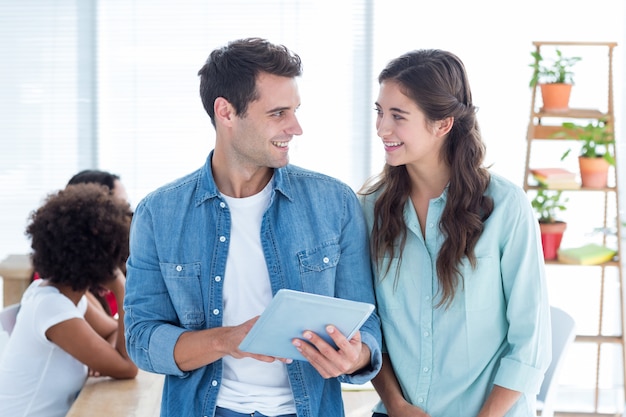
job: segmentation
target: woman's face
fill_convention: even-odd
[[[403,94],[398,83],[391,80],[380,83],[379,95],[375,104],[377,115],[376,126],[378,136],[382,139],[386,155],[386,163],[392,166],[431,163],[439,161],[440,151],[444,138],[437,134],[437,129],[434,124],[428,121],[425,115],[412,99]]]

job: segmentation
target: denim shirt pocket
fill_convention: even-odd
[[[303,250],[297,253],[299,264],[300,274],[304,291],[316,293],[324,295],[334,295],[333,292],[336,270],[340,257],[340,246],[336,240],[325,242],[316,247]]]
[[[160,266],[171,300],[181,325],[190,329],[202,329],[205,322],[204,306],[202,296],[202,290],[200,281],[201,273],[201,264],[197,262],[195,263],[161,263]]]

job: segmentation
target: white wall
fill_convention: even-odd
[[[624,2],[620,0],[606,0],[575,2],[568,0],[530,0],[518,2],[500,2],[488,0],[444,2],[421,2],[410,11],[403,0],[376,1],[375,67],[380,70],[388,60],[410,49],[423,48],[436,48],[447,49],[456,54],[464,61],[470,78],[475,104],[480,108],[478,117],[487,147],[487,162],[498,172],[521,185],[526,145],[525,138],[530,108],[530,90],[528,86],[532,70],[528,66],[531,61],[532,41],[618,41],[614,66],[617,119],[620,141],[624,139],[623,121],[626,117],[622,103],[624,99],[623,61],[626,38],[625,26],[626,16]],[[580,103],[574,91],[572,107]],[[598,65],[598,71],[605,73],[605,67]]]

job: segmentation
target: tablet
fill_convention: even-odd
[[[332,324],[350,340],[375,309],[373,304],[285,289],[281,289],[276,294],[269,305],[240,344],[239,349],[243,351],[296,360],[306,360],[290,342],[295,338],[302,339],[302,335],[305,330],[313,331],[333,346],[337,347],[325,330],[327,325]]]

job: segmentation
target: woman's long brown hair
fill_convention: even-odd
[[[490,174],[483,165],[485,150],[476,117],[476,109],[473,104],[468,79],[462,61],[452,53],[440,50],[429,49],[409,52],[391,61],[379,76],[379,83],[390,80],[397,82],[404,94],[413,100],[431,122],[453,117],[455,122],[442,147],[441,159],[450,167],[451,176],[447,190],[447,202],[443,211],[439,227],[445,238],[437,258],[436,265],[440,291],[437,307],[450,305],[459,286],[464,284],[459,267],[466,256],[472,267],[476,267],[475,247],[483,231],[485,221],[493,211],[494,203],[485,193],[490,181]],[[403,212],[410,195],[412,185],[405,166],[395,166],[385,165],[380,175],[364,185],[360,194],[370,194],[382,190],[374,206],[374,221],[371,237],[371,251],[383,279],[389,271],[390,262],[385,271],[381,270],[383,257],[399,257],[401,263],[407,235]]]

